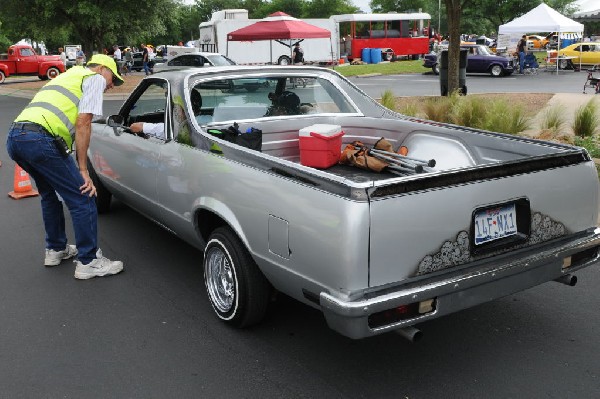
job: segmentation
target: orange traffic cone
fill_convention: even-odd
[[[18,199],[40,195],[37,191],[32,188],[31,180],[29,174],[22,169],[18,164],[15,165],[14,182],[14,191],[9,192],[9,196],[14,199]]]

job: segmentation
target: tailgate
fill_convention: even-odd
[[[473,178],[464,172],[445,179],[425,176],[402,187],[381,187],[373,192],[370,207],[371,218],[370,243],[370,286],[375,287],[404,280],[412,277],[466,264],[475,259],[492,256],[494,252],[504,252],[517,246],[531,245],[558,237],[578,232],[596,226],[598,210],[598,181],[595,167],[591,161],[562,167],[516,174],[494,172],[481,179]],[[509,221],[511,217],[520,218],[519,232],[507,223],[504,227],[506,231],[491,229],[492,237],[482,238],[481,232],[476,232],[475,215],[482,212],[497,212],[502,220]],[[472,172],[482,176],[486,173]]]

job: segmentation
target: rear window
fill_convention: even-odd
[[[262,118],[297,116],[312,114],[330,114],[353,113],[357,111],[343,94],[329,81],[325,79],[305,76],[290,77],[286,76],[225,79],[217,79],[199,82],[194,85],[193,90],[199,92],[201,105],[196,119],[201,124]]]

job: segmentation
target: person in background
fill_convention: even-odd
[[[117,69],[121,74],[123,70],[124,63],[122,60],[122,53],[118,45],[114,45],[113,48],[113,57],[117,66]]]
[[[142,57],[143,67],[146,77],[150,74],[149,64],[148,66],[149,60],[149,56],[148,49],[144,43],[142,43],[141,45],[142,53]]]
[[[131,72],[134,60],[133,59],[133,54],[130,48],[128,47],[127,47],[124,52],[124,56],[125,62],[124,70],[126,74]]]
[[[524,73],[525,51],[526,51],[527,44],[526,35],[523,35],[519,42],[518,41],[517,49],[519,57],[519,73],[522,74]]]
[[[296,64],[302,64],[304,61],[304,52],[302,48],[301,49],[300,44],[301,43],[297,42],[294,47],[293,54],[293,63]]]
[[[113,57],[117,63],[121,61],[122,59],[122,54],[120,48],[119,49],[118,45],[114,45],[113,48]]]
[[[85,64],[86,58],[85,54],[82,50],[80,46],[77,47],[76,56],[76,65],[81,66]]]
[[[123,80],[117,71],[115,60],[106,55],[98,54],[92,57],[86,67],[76,66],[47,83],[16,118],[8,132],[7,147],[9,156],[34,179],[41,198],[42,214],[46,235],[45,266],[56,266],[66,259],[77,257],[74,278],[83,279],[116,274],[123,270],[123,262],[106,259],[98,247],[97,226],[96,189],[88,171],[87,153],[90,139],[92,118],[103,116],[103,93],[116,85],[121,85]],[[65,229],[63,202],[70,211],[76,245],[68,245]],[[76,159],[69,155],[74,142],[76,149]]]
[[[64,65],[66,71],[67,68],[67,56],[64,50],[65,49],[61,47],[57,50],[59,51],[60,58]]]

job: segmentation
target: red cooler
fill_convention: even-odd
[[[319,124],[315,124],[302,129],[299,132],[300,163],[305,166],[320,168],[328,168],[338,163],[341,151],[342,139],[344,133],[339,125]]]

